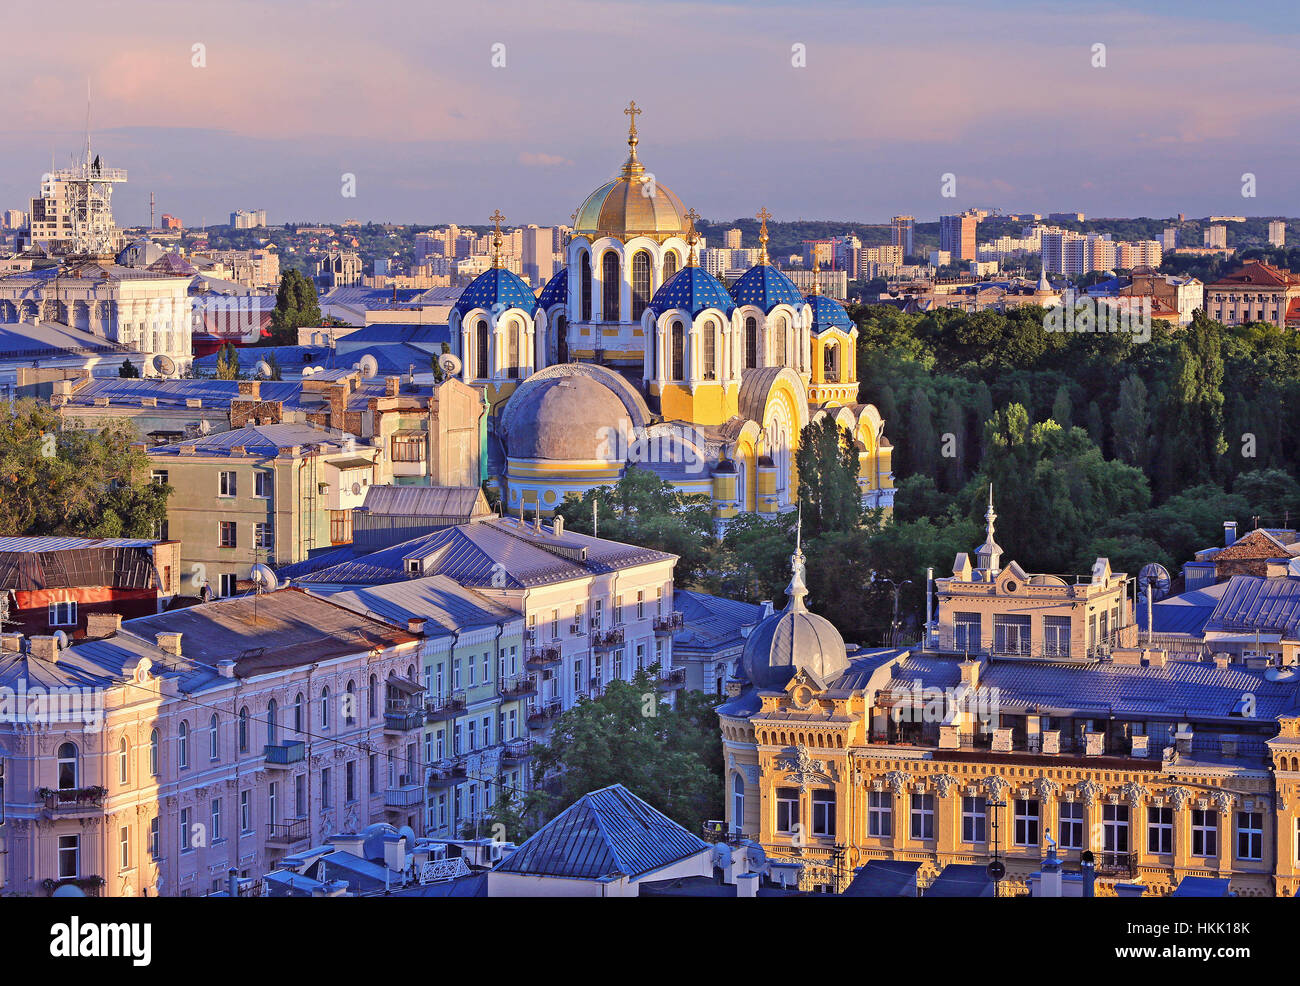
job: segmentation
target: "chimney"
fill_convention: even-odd
[[[238,382],[238,394],[241,396],[248,396],[255,400],[260,399],[260,380],[244,380]]]
[[[755,873],[744,873],[736,876],[735,880],[736,892],[736,897],[756,897],[759,883],[759,874]]]
[[[980,679],[980,675],[982,668],[982,662],[978,660],[965,660],[960,665],[961,680],[962,684],[967,686],[972,689],[978,688]]]
[[[384,857],[384,862],[388,869],[399,873],[405,868],[406,858],[406,840],[404,836],[385,838],[383,847]]]
[[[114,613],[92,613],[87,613],[86,634],[87,639],[101,639],[113,636],[120,631],[122,622],[122,615]]]
[[[228,896],[233,898],[239,896],[239,882],[238,871],[234,868],[229,868],[227,878],[227,890]]]
[[[564,535],[564,521],[563,517],[557,514],[553,518],[552,533],[554,537],[558,538]]]
[[[1090,858],[1082,860],[1080,864],[1082,883],[1082,896],[1088,898],[1095,897],[1095,885],[1096,875],[1094,861]]]
[[[395,397],[399,395],[400,389],[400,376],[385,376],[385,396],[390,397]]]
[[[1237,524],[1235,520],[1225,521],[1223,525],[1224,529],[1224,547],[1231,547],[1235,542],[1237,538]]]
[[[10,631],[0,634],[0,651],[7,652],[21,652],[22,648],[23,634],[17,631]]]
[[[159,632],[155,634],[155,643],[158,648],[174,656],[181,656],[181,642],[182,634],[179,632]]]
[[[408,632],[414,635],[423,635],[426,621],[424,617],[409,617],[407,621],[407,628]]]
[[[760,604],[762,608],[761,617],[764,618],[773,615],[774,609],[772,600],[763,600]]]
[[[1049,849],[1048,854],[1041,865],[1038,896],[1045,897],[1063,897],[1063,879],[1061,863],[1056,854],[1054,844]]]
[[[347,853],[362,858],[365,839],[364,835],[356,833],[340,833],[329,836],[329,841],[335,851]]]
[[[223,678],[232,679],[235,677],[236,661],[228,659],[218,662],[217,667],[218,674]]]
[[[30,653],[35,658],[53,662],[57,662],[59,654],[59,648],[57,638],[51,635],[30,636]]]

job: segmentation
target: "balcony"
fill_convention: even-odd
[[[304,761],[305,757],[305,744],[302,740],[276,744],[269,744],[264,747],[265,766],[269,769],[283,769],[290,768]]]
[[[267,846],[281,848],[288,848],[308,840],[310,833],[308,819],[300,818],[281,822],[273,822],[268,824]]]
[[[46,809],[64,813],[99,809],[103,807],[108,791],[101,785],[75,788],[57,789],[42,788],[37,790],[37,799],[44,802]]]
[[[106,882],[103,877],[96,875],[56,879],[48,878],[42,881],[42,886],[48,895],[52,896],[62,887],[69,886],[76,887],[87,897],[100,897]]]
[[[385,809],[402,810],[417,806],[422,806],[424,802],[424,787],[414,781],[413,775],[400,775],[397,785],[388,787],[385,791],[384,798]]]
[[[531,675],[521,675],[513,677],[502,679],[498,682],[498,694],[505,699],[517,699],[537,694],[537,683]]]
[[[686,667],[670,668],[659,675],[657,683],[657,688],[662,691],[677,690],[686,686]]]
[[[654,631],[656,635],[670,636],[677,631],[684,628],[684,615],[680,612],[673,612],[668,615],[654,618]]]
[[[625,641],[624,628],[616,627],[604,632],[594,632],[592,636],[592,647],[598,651],[608,651],[623,646]]]
[[[532,756],[535,744],[531,741],[526,739],[518,739],[507,742],[504,746],[502,752],[502,761],[517,763],[525,760]]]
[[[536,704],[529,707],[526,721],[529,728],[538,730],[546,728],[550,722],[559,717],[562,707],[560,699],[553,699],[545,703]]]
[[[543,648],[529,652],[525,660],[525,667],[531,670],[542,670],[558,666],[562,660],[561,649],[557,646]]]
[[[463,692],[455,692],[446,696],[436,697],[426,703],[425,710],[426,720],[431,723],[451,719],[464,712],[466,708],[466,698]]]
[[[400,709],[391,709],[386,711],[384,717],[384,732],[390,734],[403,734],[422,727],[425,722],[425,713],[423,709],[404,707]]]
[[[1102,851],[1093,853],[1095,865],[1095,871],[1098,876],[1109,876],[1132,877],[1137,875],[1137,861],[1136,854]],[[1086,851],[1082,856],[1087,857]]]
[[[466,767],[463,761],[451,760],[443,760],[430,766],[427,786],[431,790],[441,789],[454,786],[466,779],[467,774]]]

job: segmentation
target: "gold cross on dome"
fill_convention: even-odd
[[[507,218],[502,214],[498,208],[489,218],[495,225],[497,234],[500,235],[500,224]]]
[[[623,112],[630,117],[630,126],[629,133],[634,135],[637,132],[636,127],[636,116],[640,115],[643,111],[637,107],[634,99]]]
[[[768,219],[772,218],[771,214],[764,207],[756,214],[756,218],[760,220],[764,226],[765,226]]]
[[[501,259],[501,245],[502,241],[501,232],[501,224],[506,218],[498,209],[489,217],[495,225],[493,266],[498,267],[502,266]]]
[[[688,259],[688,266],[696,266],[696,244],[700,238],[695,227],[695,221],[700,218],[699,214],[692,208],[685,215],[688,225],[687,233],[685,238],[690,248]]]

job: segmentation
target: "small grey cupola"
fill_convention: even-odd
[[[1000,571],[1000,561],[1002,550],[994,538],[994,523],[997,516],[994,510],[992,484],[989,485],[989,500],[986,512],[987,533],[985,542],[976,549],[976,567],[983,575],[985,581],[992,581]]]

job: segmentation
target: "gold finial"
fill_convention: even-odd
[[[507,218],[497,209],[489,218],[495,224],[493,268],[499,268],[503,266],[501,254],[501,246],[502,242],[501,229],[501,223]]]
[[[699,236],[696,230],[695,221],[700,218],[697,212],[692,208],[686,213],[685,217],[688,223],[688,227],[685,238],[689,248],[689,253],[687,265],[693,267],[698,265],[696,251],[696,245],[699,239]]]
[[[763,206],[756,216],[761,222],[759,234],[758,238],[760,243],[760,254],[759,263],[762,265],[770,265],[767,247],[769,240],[767,225],[767,220],[771,218],[771,214]]]
[[[643,112],[633,100],[623,112],[629,116],[630,121],[627,141],[629,148],[629,156],[624,166],[624,174],[631,174],[638,173],[644,169],[637,156],[637,145],[639,141],[635,118]]]
[[[813,245],[813,274],[814,274],[812,286],[810,293],[815,296],[820,294],[819,283],[820,261],[816,242]]]

